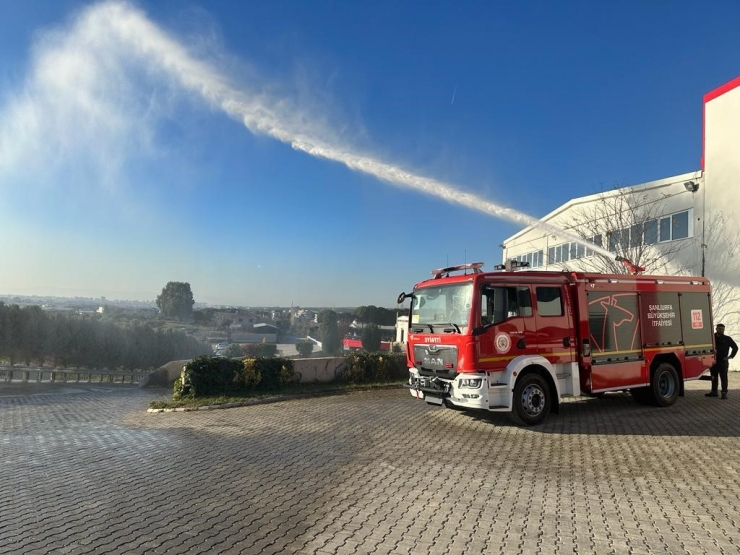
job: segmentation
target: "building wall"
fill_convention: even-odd
[[[618,196],[619,191],[605,191],[605,192],[571,200],[542,218],[542,221],[551,225],[546,227],[530,226],[503,241],[503,261],[529,254],[542,253],[533,257],[532,269],[545,270],[593,270],[593,260],[586,256],[588,250],[582,247],[586,252],[582,258],[574,258],[569,255],[567,263],[552,256],[552,249],[567,244],[576,243],[580,236],[578,229],[580,223],[597,209],[596,205],[605,202],[603,198]],[[697,193],[703,190],[703,178],[701,170],[624,188],[623,191],[633,192],[660,209],[660,214],[664,216],[688,211],[688,240],[693,243],[699,226],[697,220],[701,213],[701,195]],[[696,250],[693,246],[684,253],[681,265],[699,269],[699,257]],[[604,247],[608,247],[607,232],[613,230],[612,222],[606,221],[599,225]],[[695,182],[699,188],[696,194],[692,193],[685,187],[688,182]],[[657,243],[654,248],[666,247],[668,243]],[[553,226],[563,231],[553,230]]]
[[[680,272],[709,277],[713,287],[714,320],[722,319],[727,326],[727,332],[738,341],[740,337],[740,77],[708,93],[704,98],[703,150],[699,169],[693,172],[631,186],[625,189],[660,200],[662,213],[667,215],[690,210],[690,237],[682,240],[684,244],[664,273]],[[543,222],[556,226],[564,231],[551,230],[544,226],[531,226],[503,241],[503,261],[527,255],[535,262],[534,269],[549,270],[594,270],[588,264],[588,257],[559,263],[548,256],[549,248],[572,240],[578,222],[575,215],[602,201],[602,194],[573,199],[542,218]],[[699,186],[693,193],[686,186],[690,181]],[[668,244],[658,244],[656,248],[668,248]]]
[[[738,273],[740,268],[735,261],[737,253],[727,256],[740,234],[740,77],[709,93],[704,98],[704,151],[703,161],[706,177],[706,188],[704,193],[706,202],[706,257],[713,279],[720,279],[735,286],[740,286]],[[722,229],[717,229],[720,216],[722,220]]]

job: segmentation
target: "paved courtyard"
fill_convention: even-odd
[[[731,373],[729,401],[704,398],[709,382],[689,382],[686,395],[668,410],[639,406],[626,393],[568,402],[540,428],[517,428],[503,415],[473,415],[426,405],[411,398],[405,390],[366,392],[221,410],[178,413],[146,413],[147,403],[169,392],[128,386],[0,384],[0,554],[263,553],[348,554],[352,553],[471,554],[740,553],[740,374]]]

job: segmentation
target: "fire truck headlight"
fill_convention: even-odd
[[[477,389],[481,387],[482,382],[482,378],[477,378],[473,379],[460,379],[460,387],[463,388]]]

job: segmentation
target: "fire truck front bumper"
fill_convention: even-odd
[[[438,378],[432,377],[420,376],[414,369],[410,369],[409,383],[407,385],[412,396],[418,399],[423,400],[430,404],[441,405],[450,397],[448,383]]]
[[[486,382],[485,375],[471,374],[458,376],[453,380],[421,375],[416,368],[409,368],[409,382],[407,386],[412,396],[418,399],[423,400],[430,404],[472,409],[488,409],[488,397],[486,393]]]

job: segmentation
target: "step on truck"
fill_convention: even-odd
[[[550,412],[559,412],[560,400],[566,397],[596,396],[615,391],[629,391],[638,403],[668,407],[684,394],[684,381],[698,379],[714,362],[714,337],[712,333],[711,288],[708,279],[695,277],[638,275],[641,269],[622,259],[632,275],[518,270],[514,260],[492,272],[483,272],[480,262],[433,270],[433,277],[414,286],[413,291],[399,295],[398,304],[410,299],[407,356],[410,395],[427,403],[455,408],[507,412],[520,424],[533,425],[543,422]]]

